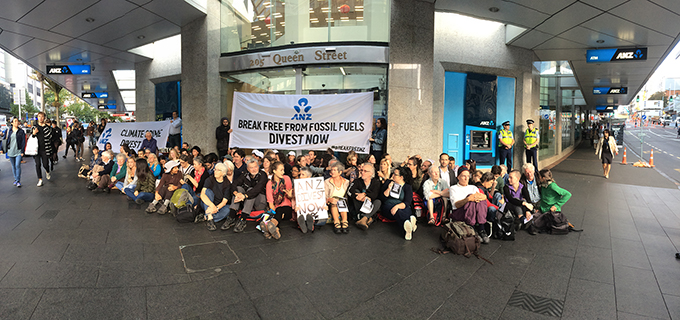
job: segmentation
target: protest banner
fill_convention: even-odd
[[[294,183],[297,213],[305,216],[309,214],[312,214],[315,220],[323,220],[328,219],[328,214],[325,208],[326,202],[324,186],[324,181],[322,177],[315,177],[317,178],[294,179]]]
[[[107,123],[104,131],[99,138],[97,142],[98,147],[103,150],[107,142],[112,144],[114,152],[118,152],[119,147],[123,144],[127,144],[131,150],[137,151],[140,147],[144,139],[147,131],[152,132],[154,140],[156,139],[158,148],[162,148],[166,146],[169,130],[171,125],[171,121],[158,121],[154,122],[136,122],[114,123]]]
[[[370,92],[362,93],[318,95],[282,95],[235,92],[232,110],[232,132],[230,138],[230,147],[261,149],[308,150],[323,150],[330,148],[336,151],[346,152],[353,151],[363,154],[369,153],[369,140],[371,136],[374,93]]]

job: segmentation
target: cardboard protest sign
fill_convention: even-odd
[[[324,181],[322,177],[315,177],[317,178],[295,179],[294,183],[297,213],[305,216],[309,214],[312,214],[315,220],[321,220],[328,219],[328,213],[325,207],[326,203],[324,185]]]

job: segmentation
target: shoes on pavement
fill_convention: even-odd
[[[51,176],[50,172],[46,172],[46,178],[47,180],[51,180]]]
[[[314,219],[312,215],[310,214],[309,213],[306,217],[307,230],[313,233],[314,231],[315,226],[314,223]]]
[[[156,205],[158,204],[156,203],[151,202],[145,211],[150,214],[156,212],[157,210]]]
[[[230,216],[226,218],[224,223],[221,227],[220,229],[223,230],[227,230],[234,226],[236,222],[236,220],[232,217]]]
[[[135,201],[135,203],[140,205],[144,203],[144,200],[140,198],[137,198]]]
[[[481,242],[484,244],[488,244],[490,241],[490,239],[483,226],[480,228],[479,235],[481,239]]]
[[[211,219],[212,220],[207,220],[206,223],[207,229],[210,231],[215,231],[217,229],[216,225],[215,225],[213,220]]]
[[[298,225],[301,231],[306,234],[308,230],[304,215],[298,215],[297,218]]]
[[[412,238],[412,234],[413,230],[412,225],[410,219],[409,221],[405,221],[403,226],[405,231],[405,240],[411,240]]]
[[[239,219],[236,223],[234,228],[234,232],[236,233],[240,233],[244,231],[247,225],[246,221],[243,219]]]
[[[44,180],[40,179],[37,184],[38,188],[39,187],[43,186],[43,181]]]
[[[359,220],[356,223],[357,226],[363,230],[367,230],[368,228],[368,223],[367,225],[368,218],[364,216]]]

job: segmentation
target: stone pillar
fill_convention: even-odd
[[[150,79],[150,71],[152,60],[135,63],[136,108],[135,114],[137,122],[155,121],[155,88],[154,84]]]
[[[424,157],[441,153],[435,141],[441,139],[441,132],[435,132],[433,122],[433,99],[434,19],[434,4],[428,1],[410,0],[392,0],[391,5],[390,39],[388,104],[387,117],[388,126],[387,151],[396,162],[401,162],[408,155],[420,154]]]
[[[218,62],[221,51],[220,44],[220,3],[216,0],[207,0],[207,15],[190,22],[181,28],[181,89],[183,129],[182,134],[183,142],[200,146],[205,154],[216,151],[216,142],[214,130],[219,124],[221,116],[221,85]]]

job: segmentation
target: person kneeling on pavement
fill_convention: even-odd
[[[141,205],[145,202],[152,202],[154,199],[154,194],[156,186],[155,184],[156,180],[154,174],[149,168],[147,160],[140,158],[135,161],[135,169],[136,167],[135,175],[137,179],[136,187],[132,188],[125,188],[124,191],[131,201]]]
[[[538,206],[539,213],[533,222],[539,229],[543,229],[547,227],[546,218],[548,214],[562,211],[562,207],[572,196],[570,192],[560,187],[554,182],[551,171],[547,169],[539,171],[539,177],[541,188],[541,192],[542,196],[541,201]],[[573,225],[569,222],[568,226],[570,231],[578,231],[580,230],[575,230]]]
[[[528,223],[533,217],[532,213],[535,207],[529,202],[530,196],[526,187],[520,182],[521,176],[520,172],[516,170],[512,170],[509,174],[508,184],[504,186],[504,196],[507,202],[506,207],[513,215],[515,218],[515,224],[517,231],[526,225],[528,233],[532,235],[536,235],[536,231],[532,223]]]
[[[151,202],[146,210],[147,213],[152,213],[157,212],[162,215],[166,213],[174,191],[181,187],[180,181],[183,175],[179,171],[180,162],[176,160],[172,161],[168,161],[165,165],[165,172],[156,188],[155,199]]]
[[[233,197],[229,215],[227,219],[220,229],[226,230],[235,225],[234,232],[240,233],[244,231],[247,224],[246,219],[253,210],[258,211],[266,209],[266,201],[265,190],[268,178],[266,173],[260,170],[259,164],[256,159],[249,159],[246,163],[247,171],[235,179],[231,190]],[[237,216],[240,209],[241,211],[240,217]]]
[[[212,231],[216,230],[215,222],[219,222],[227,218],[230,210],[228,204],[232,189],[232,183],[226,178],[227,170],[227,165],[220,163],[215,165],[213,174],[205,180],[200,195],[201,204],[204,210],[204,217],[208,230]]]
[[[454,185],[449,188],[448,193],[452,206],[453,211],[450,216],[453,220],[462,221],[475,228],[478,234],[482,239],[482,243],[489,243],[490,239],[484,228],[487,221],[487,198],[485,194],[479,190],[476,186],[468,184],[470,179],[470,170],[464,166],[460,166],[458,176],[458,184]]]
[[[382,204],[378,198],[380,193],[381,184],[379,179],[375,175],[375,167],[369,163],[359,164],[359,176],[351,184],[347,194],[350,200],[349,209],[352,215],[356,220],[356,225],[363,230],[367,230],[374,220],[375,214],[379,211]]]

